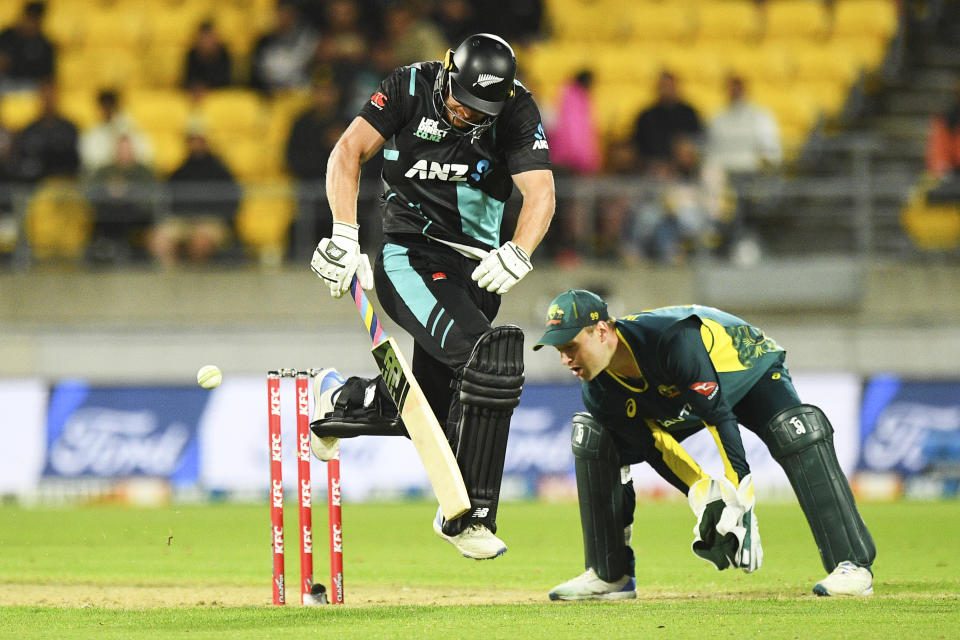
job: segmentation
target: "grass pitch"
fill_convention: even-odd
[[[716,570],[689,552],[694,518],[684,502],[638,504],[633,543],[637,556],[638,600],[609,603],[550,603],[545,596],[551,587],[583,571],[579,521],[576,504],[507,503],[500,506],[499,533],[510,546],[505,557],[481,562],[464,559],[430,531],[434,507],[426,503],[343,505],[346,606],[270,606],[270,537],[267,505],[174,506],[152,509],[109,507],[44,508],[0,507],[0,638],[292,638],[304,634],[324,638],[523,638],[527,640],[594,637],[601,638],[956,638],[960,622],[960,502],[865,504],[860,509],[879,547],[874,597],[862,599],[816,598],[809,590],[825,574],[803,516],[796,504],[761,504],[758,509],[765,552],[764,568],[753,574]],[[296,510],[287,510],[287,599],[299,602]],[[325,511],[317,506],[314,517],[315,580],[328,585]]]

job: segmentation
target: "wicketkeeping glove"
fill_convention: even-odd
[[[762,565],[763,554],[755,509],[755,496],[752,481],[752,474],[748,474],[740,482],[736,492],[737,501],[744,512],[739,524],[745,531],[736,555],[737,566],[747,573],[754,571]]]
[[[512,241],[508,241],[498,249],[489,253],[473,271],[472,278],[482,288],[501,295],[506,293],[518,282],[532,270],[532,264],[527,253]]]
[[[741,546],[744,531],[741,523],[743,512],[736,499],[736,491],[730,482],[724,478],[718,480],[711,478],[703,478],[689,488],[688,501],[697,519],[693,530],[695,537],[692,547],[694,554],[712,564],[719,570],[739,566],[738,552]]]
[[[353,276],[357,276],[362,288],[370,290],[373,286],[373,275],[368,256],[360,252],[358,237],[359,225],[335,221],[331,237],[322,239],[315,250],[311,263],[312,270],[329,285],[332,296],[338,298],[349,289]]]

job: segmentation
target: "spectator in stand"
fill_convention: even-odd
[[[392,48],[397,64],[404,65],[423,60],[433,60],[441,58],[449,45],[440,30],[430,19],[428,13],[429,7],[421,0],[413,0],[409,2],[395,2],[389,5],[384,16],[385,35]]]
[[[41,112],[38,118],[21,131],[15,139],[15,152],[17,175],[21,180],[33,183],[52,176],[77,177],[80,163],[78,152],[78,131],[76,125],[60,114],[58,88],[52,81],[46,80],[40,83],[38,91],[41,103]]]
[[[13,208],[13,183],[16,177],[14,159],[14,134],[0,119],[0,255],[8,245],[16,244],[16,222],[12,216]],[[0,114],[2,114],[2,106],[3,94],[0,92]],[[5,242],[4,238],[12,237],[12,241]]]
[[[461,42],[473,33],[487,31],[499,33],[499,31],[484,25],[478,19],[473,3],[463,0],[447,0],[436,3],[430,15],[431,20],[438,26],[447,42]]]
[[[763,183],[757,179],[780,168],[783,156],[778,123],[773,113],[749,100],[746,95],[746,86],[742,77],[733,74],[727,80],[729,106],[714,117],[708,126],[707,137],[706,160],[724,172],[737,199],[735,210],[719,231],[717,248],[735,257],[748,250],[747,245],[756,242],[745,228],[757,206],[757,194]]]
[[[97,100],[101,115],[101,122],[83,132],[79,140],[79,151],[82,169],[87,175],[115,161],[117,142],[120,137],[126,137],[132,145],[137,162],[144,165],[153,165],[153,149],[148,137],[136,126],[131,117],[120,109],[120,101],[118,93],[112,89],[104,89],[99,92]]]
[[[555,116],[547,134],[550,147],[551,163],[557,182],[557,198],[558,232],[550,242],[560,263],[571,266],[576,263],[581,253],[590,248],[595,232],[588,209],[592,204],[579,186],[579,177],[594,175],[600,171],[602,164],[600,137],[595,124],[591,93],[594,79],[591,70],[582,70],[566,83],[559,93]]]
[[[55,48],[42,32],[42,26],[45,9],[45,2],[28,2],[24,6],[18,22],[0,32],[0,92],[14,90],[35,89],[42,80],[53,78],[55,63]]]
[[[137,160],[133,142],[128,136],[121,135],[116,138],[114,159],[94,172],[86,181],[85,193],[95,212],[93,239],[89,249],[89,258],[96,263],[116,263],[147,258],[147,236],[154,224],[158,205],[160,184],[151,169]]]
[[[273,29],[261,37],[255,46],[251,62],[250,81],[252,86],[263,93],[271,93],[279,90],[303,88],[309,86],[310,69],[313,63],[319,42],[317,34],[312,27],[303,20],[296,3],[291,0],[278,0],[275,11],[275,20]]]
[[[729,204],[726,194],[726,176],[718,165],[701,161],[699,149],[693,139],[682,136],[674,139],[673,161],[668,172],[652,179],[658,183],[652,198],[637,203],[631,223],[627,241],[622,244],[625,259],[629,262],[646,257],[665,264],[677,265],[685,263],[693,253],[715,246],[717,230],[728,214]]]
[[[954,93],[950,103],[946,109],[935,114],[931,121],[926,152],[926,166],[930,179],[934,186],[927,194],[927,201],[933,203],[960,203],[960,77],[954,85]]]
[[[230,53],[211,20],[206,20],[200,24],[191,47],[186,54],[183,87],[193,92],[226,87],[232,83],[232,61]]]
[[[690,105],[681,99],[676,78],[670,70],[663,70],[657,80],[657,100],[638,116],[632,137],[633,146],[645,174],[654,176],[669,175],[672,165],[672,153],[675,141],[678,137],[685,136],[697,139],[703,134],[703,127],[697,111]]]
[[[344,131],[347,123],[340,115],[340,91],[335,81],[316,81],[312,93],[310,106],[296,118],[289,134],[285,152],[288,169],[297,179],[298,199],[297,229],[290,237],[292,255],[296,257],[310,256],[319,239],[330,236],[332,219],[325,197],[324,182],[327,160],[334,146]]]
[[[359,8],[353,0],[332,0],[326,7],[324,14],[324,25],[321,31],[320,42],[317,50],[316,61],[320,66],[329,66],[339,79],[346,80],[362,66],[368,50],[368,40],[360,25],[360,17]]]
[[[709,124],[707,132],[707,155],[730,175],[754,175],[772,169],[778,168],[782,160],[782,150],[778,123],[771,111],[750,101],[746,96],[746,89],[744,79],[736,74],[727,78],[728,106],[717,114]]]
[[[344,97],[340,114],[346,119],[351,119],[363,106],[378,89],[382,79],[389,75],[391,71],[398,66],[392,49],[389,43],[384,40],[375,40],[370,43],[363,63],[350,78],[343,78],[336,74],[335,80],[341,86]]]
[[[167,187],[169,210],[150,236],[149,245],[152,254],[163,266],[171,267],[181,260],[181,252],[193,264],[205,263],[231,244],[236,216],[241,196],[241,189],[232,173],[220,158],[211,151],[204,127],[195,121],[187,129],[188,157],[167,179]]]

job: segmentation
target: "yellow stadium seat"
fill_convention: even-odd
[[[4,29],[18,21],[22,14],[23,0],[7,0],[4,2],[0,2],[0,30]]]
[[[252,90],[240,89],[220,89],[209,93],[197,104],[196,109],[210,131],[215,132],[247,134],[262,133],[264,109],[258,94]]]
[[[795,61],[789,49],[785,47],[770,44],[761,46],[744,45],[725,47],[723,54],[723,61],[729,72],[737,74],[751,82],[778,83],[790,82],[795,77],[796,67]]]
[[[31,198],[27,209],[25,225],[25,234],[33,256],[39,259],[63,258],[70,259],[81,258],[89,242],[92,229],[93,215],[91,208],[75,182],[58,179],[47,181],[38,188]]]
[[[624,39],[628,36],[629,21],[625,21],[625,5],[615,3],[610,0],[549,0],[546,4],[545,11],[550,32],[554,39],[561,42],[585,42]]]
[[[865,69],[870,70],[878,68],[883,61],[887,51],[888,42],[875,37],[858,37],[834,36],[828,41],[828,46],[839,55],[845,55],[858,61]]]
[[[796,73],[799,82],[816,81],[829,81],[848,86],[856,79],[860,71],[860,64],[855,58],[843,51],[839,51],[825,45],[812,45],[795,48],[793,55],[796,66]]]
[[[518,75],[520,80],[537,95],[538,101],[542,99],[550,103],[555,97],[557,88],[579,71],[585,68],[593,68],[596,63],[590,50],[586,47],[565,45],[554,43],[541,43],[531,47],[527,53],[518,60]]]
[[[835,2],[832,31],[833,37],[874,37],[885,43],[895,34],[899,26],[898,3],[894,0],[840,0]]]
[[[136,48],[143,44],[145,23],[143,14],[139,11],[136,5],[121,3],[109,5],[102,5],[84,13],[82,18],[83,22],[82,43],[86,47],[106,46],[114,48]]]
[[[694,46],[663,48],[662,53],[664,66],[674,72],[683,84],[696,83],[709,85],[721,83],[725,76],[725,67],[722,61],[722,54],[710,48]]]
[[[837,114],[845,104],[851,84],[831,79],[823,79],[819,80],[811,79],[803,82],[801,86],[804,90],[823,111],[828,117]]]
[[[653,85],[630,83],[598,83],[594,88],[594,106],[597,125],[602,136],[606,140],[621,140],[629,137],[632,132],[638,114],[645,108],[651,104],[655,97]]]
[[[761,23],[755,0],[737,0],[709,1],[694,3],[694,21],[696,28],[697,39],[701,41],[724,40],[732,40],[738,42],[753,41],[759,36]]]
[[[206,1],[198,0],[149,0],[144,8],[146,21],[145,36],[151,44],[161,46],[187,46],[193,39],[196,34],[198,25],[204,20],[216,15],[215,6]]]
[[[822,0],[772,0],[763,3],[765,13],[764,22],[764,38],[768,41],[775,41],[801,39],[809,39],[814,40],[822,38],[826,35],[829,22],[827,13]]]
[[[774,114],[783,131],[807,131],[819,118],[820,110],[815,97],[796,84],[783,84],[757,83],[750,88],[751,95],[756,102],[770,109]]]
[[[244,194],[236,220],[237,233],[240,240],[262,263],[276,265],[282,258],[287,242],[290,226],[296,216],[292,189],[285,183],[272,182],[268,185],[249,183],[244,185]]]
[[[60,91],[60,108],[65,117],[70,120],[82,131],[99,123],[102,117],[101,111],[97,102],[97,92],[89,89],[77,89],[68,91]]]
[[[593,54],[589,61],[597,82],[612,83],[633,82],[643,84],[653,84],[662,66],[659,59],[661,52],[658,48],[641,44],[631,43],[626,45],[618,44],[599,45],[593,49]]]
[[[47,5],[47,9],[44,15],[43,26],[44,32],[55,44],[59,45],[61,54],[68,49],[82,45],[86,36],[85,29],[86,24],[85,17],[89,9],[85,4],[74,0],[50,0]]]
[[[147,131],[154,149],[154,168],[157,174],[162,177],[167,177],[180,166],[186,157],[187,153],[185,136],[184,132],[176,132],[164,130]]]
[[[160,89],[168,89],[180,86],[183,80],[187,50],[186,45],[158,43],[154,42],[147,47],[144,53],[144,63],[143,68],[144,72],[143,85],[149,87]]]
[[[724,87],[720,84],[709,84],[694,82],[682,85],[682,93],[685,98],[697,111],[702,120],[708,120],[719,111],[725,107],[728,101]]]
[[[26,126],[36,119],[40,112],[40,100],[38,94],[33,91],[17,91],[0,96],[0,121],[7,127],[13,130],[19,130]]]
[[[630,38],[636,42],[687,42],[694,34],[694,24],[691,12],[687,4],[682,2],[670,1],[664,2],[637,1],[619,4],[619,8],[613,12],[615,16],[619,13],[618,20],[628,24]]]
[[[170,132],[182,137],[185,133],[188,120],[191,113],[191,105],[188,97],[181,91],[169,89],[135,89],[126,93],[123,98],[124,107],[136,124],[148,132]]]
[[[245,136],[237,136],[228,141],[218,138],[213,140],[215,150],[227,165],[238,180],[247,181],[255,181],[277,176],[279,172],[278,167],[274,166],[275,158],[266,150],[266,142],[263,137]]]
[[[67,50],[63,51],[57,65],[57,76],[60,86],[67,89],[91,89],[96,90],[109,87],[123,89],[142,85],[144,81],[140,57],[136,51],[127,48],[93,47]]]

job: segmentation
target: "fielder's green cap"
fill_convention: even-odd
[[[598,295],[586,290],[568,290],[555,298],[548,308],[546,316],[546,331],[539,341],[533,346],[533,350],[537,350],[544,346],[559,346],[572,341],[583,328],[594,324],[601,320],[609,319],[606,303]]]

